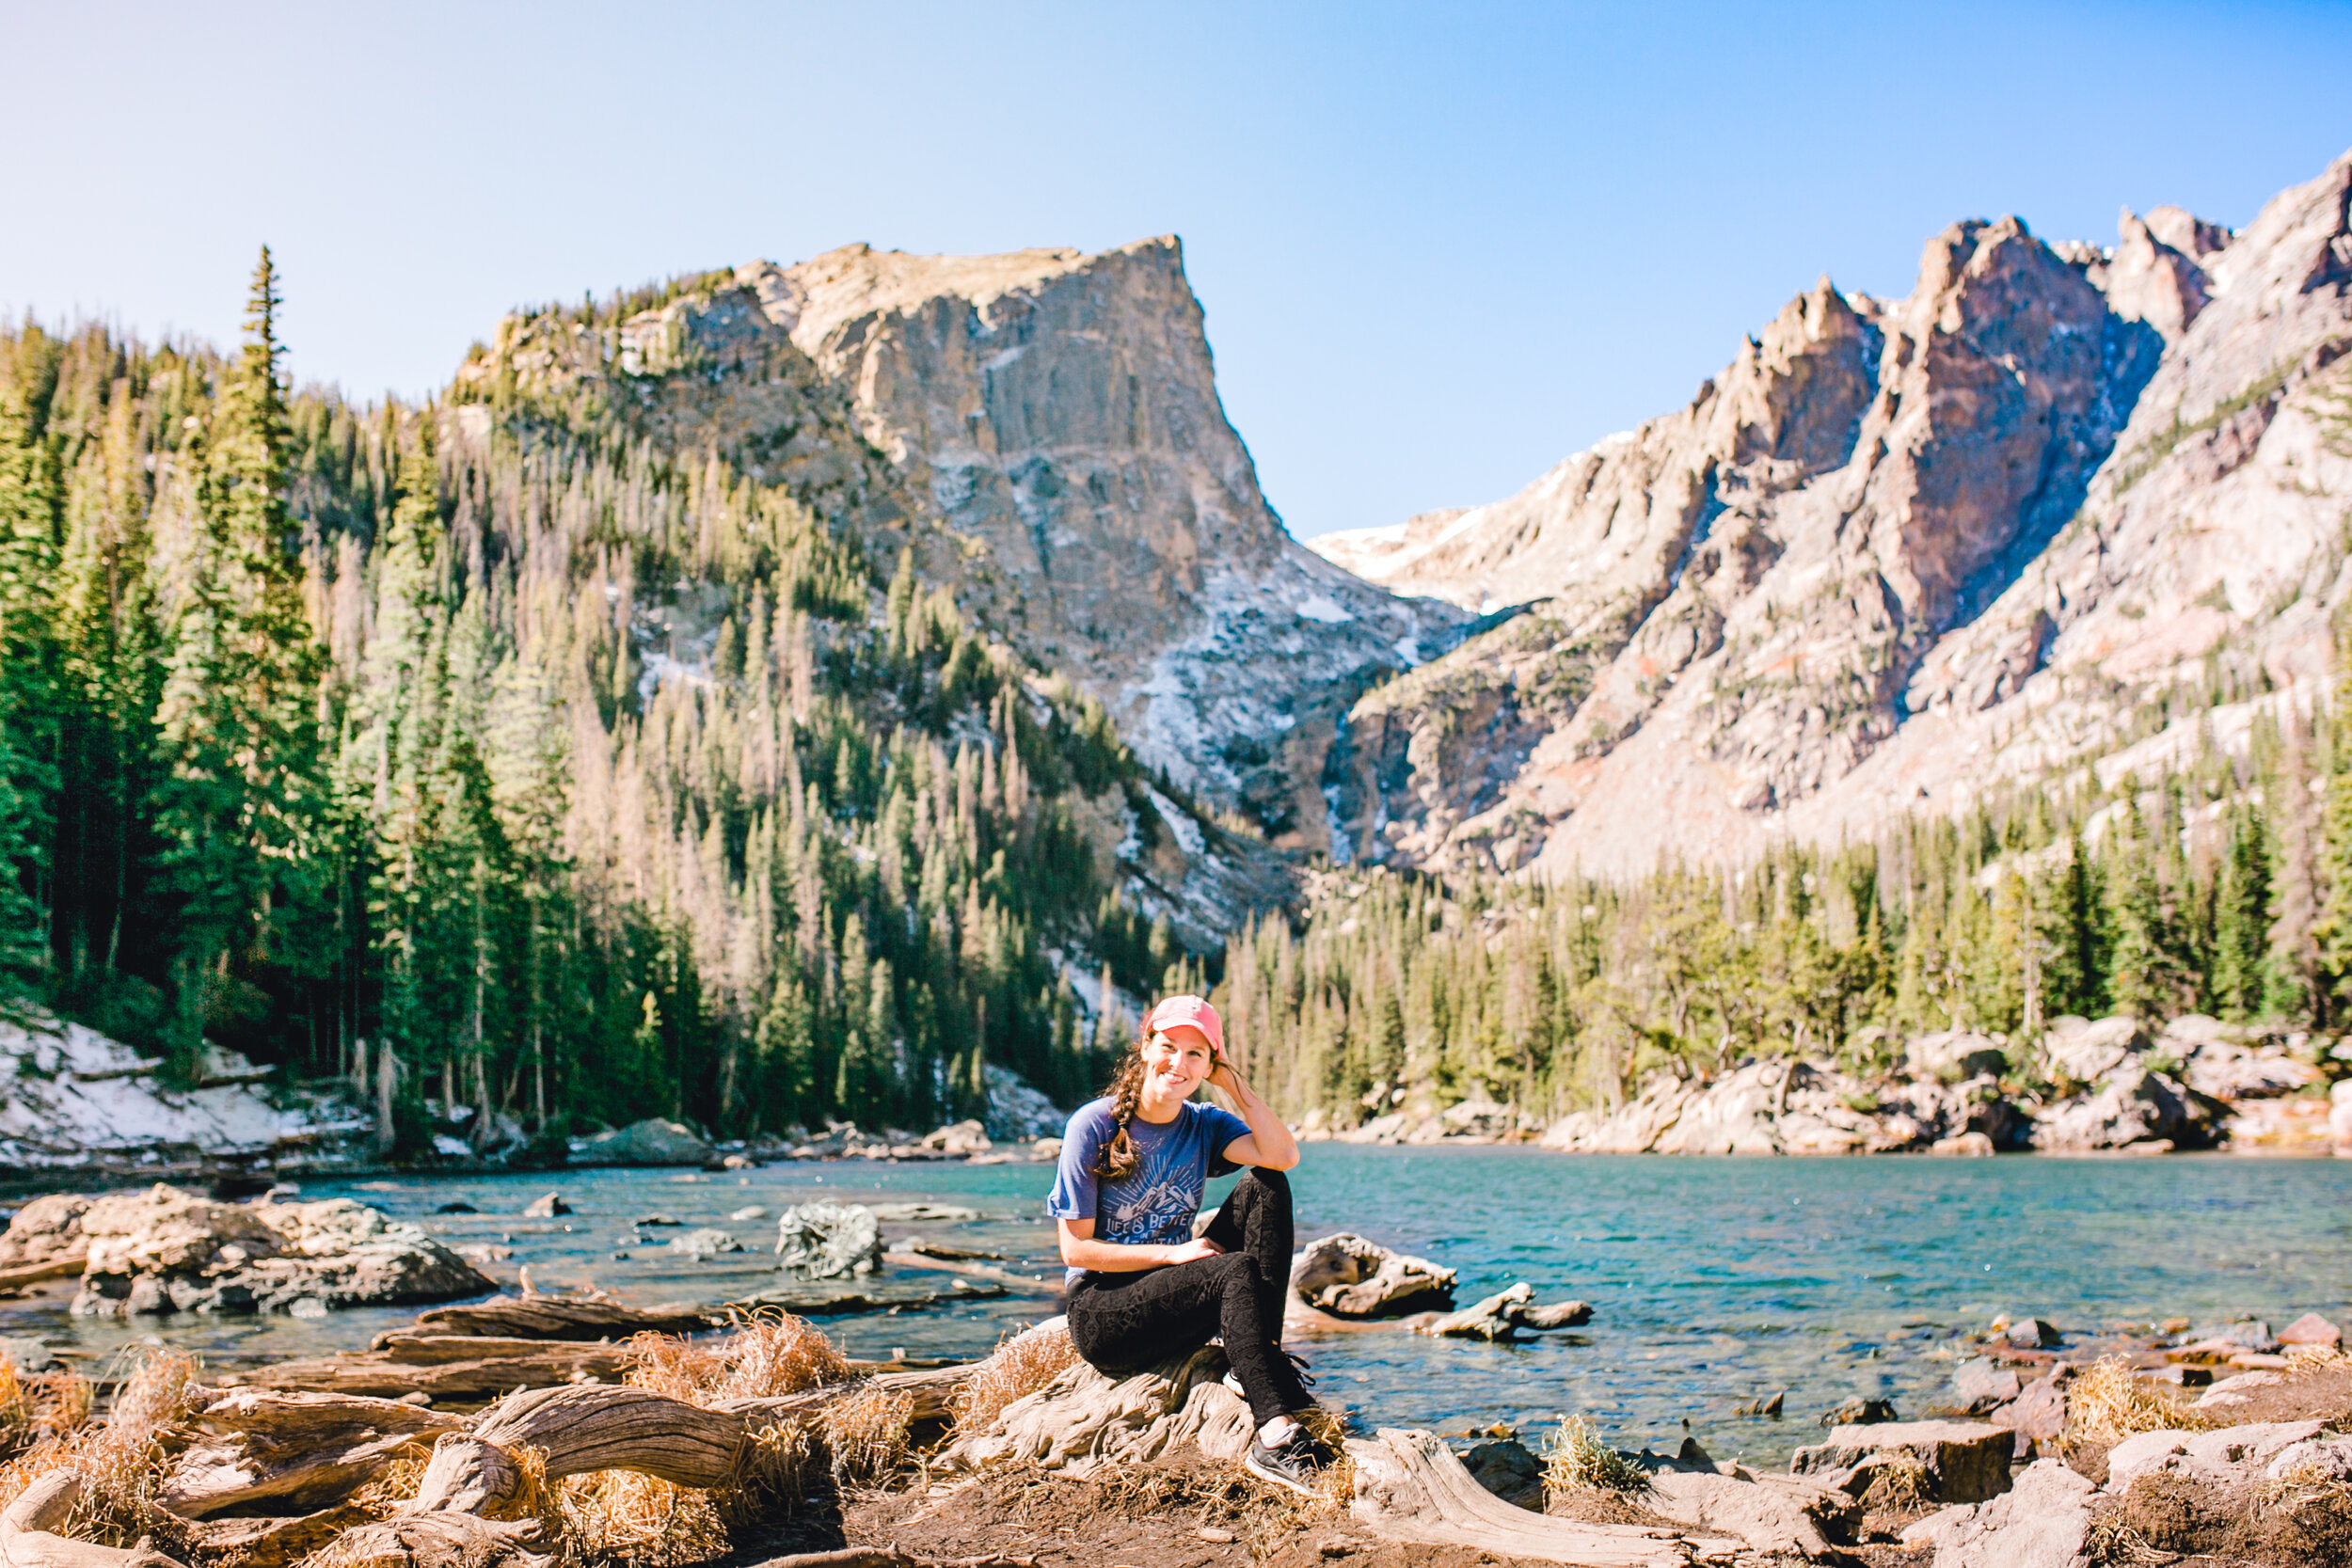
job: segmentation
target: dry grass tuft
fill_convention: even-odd
[[[2352,1356],[2338,1347],[2319,1345],[2296,1345],[2287,1347],[2285,1354],[2290,1364],[2288,1370],[2291,1374],[2303,1375],[2352,1363]]]
[[[872,1386],[827,1403],[819,1420],[836,1482],[845,1487],[876,1485],[899,1470],[911,1456],[912,1396]]]
[[[1936,1506],[1933,1488],[1925,1465],[1908,1457],[1895,1457],[1874,1466],[1860,1503],[1866,1513],[1906,1514],[1929,1511]]]
[[[818,1447],[806,1428],[797,1423],[768,1426],[751,1433],[748,1448],[739,1460],[736,1479],[729,1484],[708,1494],[723,1522],[730,1527],[753,1523],[775,1513],[795,1512],[809,1490]]]
[[[1648,1490],[1647,1475],[1636,1465],[1602,1441],[1597,1430],[1582,1416],[1562,1415],[1559,1427],[1546,1440],[1540,1454],[1544,1465],[1543,1483],[1548,1502],[1579,1491],[1600,1491],[1631,1494]]]
[[[705,1343],[656,1333],[638,1334],[630,1338],[628,1383],[702,1407],[732,1398],[782,1396],[839,1381],[849,1375],[848,1364],[836,1347],[804,1319],[769,1309],[739,1316],[735,1332],[723,1339]]]
[[[67,1531],[78,1539],[126,1547],[151,1529],[151,1498],[165,1469],[169,1438],[185,1427],[196,1407],[197,1359],[182,1353],[138,1347],[117,1361],[116,1369],[126,1371],[105,1422],[87,1424],[88,1389],[57,1379],[49,1409],[55,1421],[72,1422],[0,1465],[0,1508],[12,1501],[39,1476],[62,1467],[79,1472],[84,1483]]]
[[[70,1370],[21,1376],[10,1362],[0,1358],[0,1451],[12,1451],[61,1437],[84,1424],[89,1414],[93,1400],[89,1384]]]
[[[562,1480],[550,1501],[550,1513],[560,1528],[545,1532],[564,1538],[573,1556],[627,1564],[634,1568],[676,1568],[724,1554],[731,1543],[710,1495],[631,1471],[605,1470]]]
[[[373,1479],[352,1495],[348,1501],[377,1519],[387,1518],[417,1496],[429,1462],[429,1454],[409,1449],[396,1454],[377,1471]]]
[[[2168,1429],[2199,1429],[2208,1424],[2198,1413],[2177,1404],[2134,1375],[2125,1357],[2112,1356],[2102,1359],[2077,1377],[2068,1387],[2065,1441],[2110,1445],[2137,1433]]]
[[[1042,1332],[1032,1331],[1001,1340],[994,1353],[954,1393],[949,1403],[955,1432],[965,1434],[988,1431],[1008,1405],[1044,1387],[1079,1358],[1067,1329],[1057,1328]]]

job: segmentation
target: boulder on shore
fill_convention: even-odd
[[[1791,1461],[1790,1471],[1802,1475],[1849,1469],[1883,1453],[1908,1460],[1923,1472],[1927,1497],[1943,1503],[1980,1502],[2008,1491],[2014,1435],[2009,1429],[1982,1422],[1931,1421],[1836,1426],[1825,1443],[1799,1449]]]
[[[52,1263],[82,1254],[87,1244],[82,1229],[82,1219],[94,1200],[83,1194],[50,1194],[31,1199],[16,1212],[0,1240],[0,1267],[12,1269]]]
[[[1296,1298],[1306,1305],[1339,1317],[1356,1319],[1398,1316],[1424,1310],[1444,1310],[1453,1307],[1456,1271],[1417,1257],[1400,1254],[1358,1235],[1340,1233],[1309,1242],[1293,1259],[1289,1286]]]
[[[809,1279],[854,1277],[880,1271],[882,1249],[877,1216],[867,1206],[815,1202],[787,1208],[779,1217],[775,1250],[781,1271]]]
[[[677,1122],[654,1117],[623,1128],[571,1141],[569,1163],[580,1165],[705,1165],[715,1156],[714,1148],[691,1129]]]
[[[486,1293],[494,1284],[462,1258],[417,1227],[347,1198],[298,1204],[226,1204],[160,1183],[145,1192],[99,1197],[80,1218],[89,1255],[82,1288],[72,1305],[74,1314],[105,1316],[182,1311],[233,1313],[305,1310],[349,1306],[434,1303]]]

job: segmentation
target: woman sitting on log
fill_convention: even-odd
[[[1307,1494],[1334,1455],[1295,1416],[1313,1407],[1297,1367],[1279,1346],[1293,1242],[1292,1201],[1284,1172],[1298,1164],[1299,1151],[1291,1132],[1224,1056],[1219,1016],[1205,999],[1179,995],[1163,999],[1144,1020],[1136,1051],[1124,1061],[1106,1096],[1081,1107],[1071,1118],[1047,1211],[1057,1219],[1069,1289],[1068,1325],[1075,1348],[1089,1364],[1110,1372],[1127,1371],[1191,1352],[1217,1335],[1258,1429],[1245,1465],[1253,1474]],[[1247,1171],[1200,1238],[1191,1233],[1209,1178],[1240,1167]],[[1205,1081],[1231,1098],[1241,1116],[1189,1099]]]

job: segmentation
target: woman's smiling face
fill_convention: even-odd
[[[1215,1053],[1204,1033],[1189,1025],[1176,1025],[1153,1036],[1141,1047],[1146,1069],[1146,1098],[1164,1107],[1178,1103],[1188,1098],[1208,1076],[1215,1064]]]

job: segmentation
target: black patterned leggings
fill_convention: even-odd
[[[1218,1256],[1134,1273],[1089,1273],[1069,1295],[1068,1323],[1073,1343],[1087,1362],[1107,1372],[1123,1373],[1188,1353],[1221,1335],[1227,1357],[1246,1391],[1253,1417],[1260,1423],[1312,1406],[1295,1367],[1279,1348],[1294,1236],[1290,1188],[1283,1173],[1252,1167],[1244,1172],[1204,1234],[1227,1250]]]

